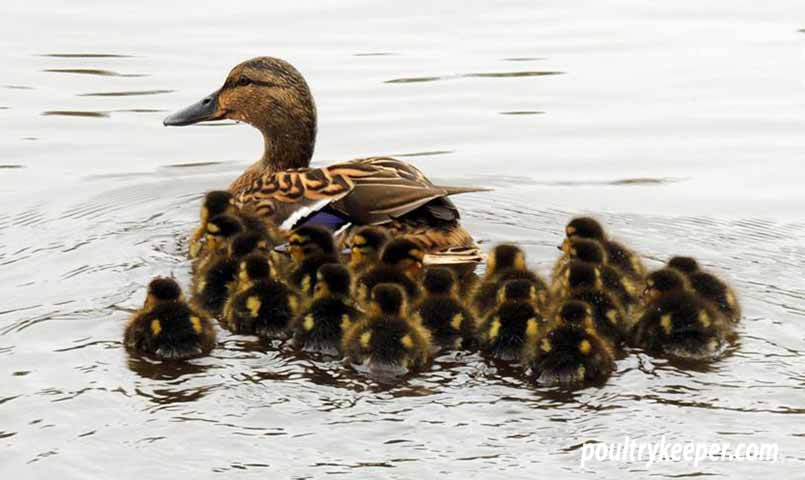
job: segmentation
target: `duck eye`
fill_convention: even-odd
[[[246,86],[252,83],[251,79],[247,78],[249,77],[241,76],[237,81],[237,85],[242,86]]]

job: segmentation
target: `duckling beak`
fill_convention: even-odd
[[[195,124],[204,121],[211,121],[223,119],[227,111],[219,111],[219,106],[218,97],[220,90],[216,91],[199,101],[189,106],[170,115],[163,120],[163,125],[168,126],[183,126]]]

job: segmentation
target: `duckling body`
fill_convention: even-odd
[[[395,235],[411,235],[431,254],[453,247],[477,248],[469,233],[459,224],[459,211],[447,197],[454,194],[481,190],[474,188],[438,186],[429,181],[420,171],[410,164],[389,157],[374,157],[344,162],[320,168],[309,168],[316,138],[316,111],[311,93],[302,75],[286,61],[270,57],[258,57],[244,62],[232,69],[222,87],[200,102],[166,118],[163,124],[179,126],[205,121],[228,119],[246,122],[263,133],[265,149],[262,157],[228,187],[238,207],[251,206],[257,214],[288,231],[307,221],[326,221],[334,231],[345,225],[381,225]]]
[[[151,282],[144,306],[133,315],[126,326],[124,337],[124,344],[133,351],[169,360],[180,360],[207,355],[216,346],[216,334],[210,318],[190,307],[183,299],[178,285],[171,279],[158,278]]]
[[[470,312],[459,300],[457,294],[459,287],[452,272],[445,268],[431,268],[426,273],[423,284],[424,288],[424,297],[417,307],[416,315],[424,327],[430,331],[434,344],[443,347],[453,348],[468,347],[472,344],[476,336],[476,320]]]
[[[338,264],[325,264],[318,270],[315,295],[313,300],[305,311],[296,317],[291,326],[295,346],[304,350],[330,354],[335,354],[340,351],[342,338],[345,332],[362,317],[362,313],[356,308],[350,298],[350,289],[351,281],[348,269]]]
[[[395,284],[403,288],[408,302],[417,302],[421,293],[419,283],[423,266],[424,250],[415,242],[406,238],[398,238],[387,243],[381,254],[381,262],[361,275],[356,282],[357,297],[359,301],[365,305],[369,303],[370,293],[374,287],[380,284]]]
[[[648,304],[644,312],[633,329],[632,336],[634,344],[649,351],[683,359],[708,360],[716,358],[729,342],[731,334],[728,323],[724,316],[694,292],[681,289],[677,289],[662,294]]]
[[[543,385],[553,385],[574,386],[590,382],[599,383],[605,381],[611,374],[615,367],[614,359],[610,344],[598,335],[593,325],[591,307],[585,303],[571,300],[559,307],[556,320],[552,323],[546,333],[537,340],[529,343],[524,350],[524,362],[529,366],[529,374],[534,382]],[[579,310],[586,310],[579,322],[573,319]]]
[[[289,284],[305,295],[313,295],[315,289],[318,269],[325,264],[340,262],[331,232],[323,227],[306,225],[299,228],[289,235],[289,250],[293,260],[288,277]]]
[[[512,361],[520,358],[524,345],[538,336],[545,325],[544,317],[536,310],[533,301],[522,301],[521,288],[517,285],[519,281],[510,281],[503,285],[497,306],[483,319],[478,327],[479,344],[481,351],[494,358],[506,361]]]
[[[289,325],[294,316],[299,300],[295,293],[272,275],[267,256],[260,254],[251,254],[242,259],[239,266],[237,286],[225,305],[222,325],[233,333],[254,335],[270,339],[287,337]]]
[[[399,286],[392,284],[381,284],[374,287],[371,294],[372,302],[370,311],[364,319],[354,324],[346,333],[342,341],[342,348],[348,361],[354,365],[358,365],[372,373],[384,375],[398,375],[423,368],[429,360],[431,348],[429,332],[419,324],[408,319],[405,304],[405,293]]]
[[[741,318],[741,309],[735,293],[731,288],[716,276],[710,273],[702,271],[698,271],[687,275],[693,290],[705,299],[713,303],[718,310],[732,323],[738,323]]]

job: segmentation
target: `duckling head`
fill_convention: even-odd
[[[487,276],[508,269],[524,270],[527,268],[524,251],[518,246],[510,244],[502,244],[494,247],[489,256],[487,262]]]
[[[566,240],[560,248],[569,256],[571,260],[576,260],[590,263],[598,265],[607,263],[607,255],[605,250],[599,241],[580,237],[574,237],[574,238]]]
[[[690,274],[698,272],[700,269],[698,262],[694,258],[685,256],[674,256],[668,261],[667,266],[675,269],[685,274]]]
[[[424,261],[425,251],[415,242],[406,238],[398,238],[387,243],[382,252],[381,257],[381,262],[388,265],[401,268],[406,275],[413,280],[418,279],[424,266]]]
[[[423,279],[423,286],[426,292],[431,295],[442,295],[455,296],[457,284],[453,272],[446,268],[440,267],[428,268]]]
[[[213,251],[230,239],[239,233],[244,229],[240,220],[234,216],[226,214],[221,214],[212,218],[207,222],[206,229],[206,237],[208,248]]]
[[[334,255],[336,251],[334,240],[332,234],[328,229],[317,226],[302,226],[291,232],[288,240],[290,256],[297,262],[301,262],[305,258],[315,254],[319,254]]]
[[[498,305],[508,301],[536,302],[538,293],[536,286],[530,281],[526,279],[517,279],[505,282],[498,291]]]
[[[206,121],[229,119],[246,123],[260,130],[264,137],[265,149],[263,160],[281,168],[300,168],[308,165],[314,149],[316,132],[316,110],[312,95],[302,75],[286,61],[271,57],[258,57],[244,61],[233,68],[220,88],[198,102],[165,118],[163,122],[165,126],[184,126]]]
[[[341,297],[349,297],[350,293],[351,279],[349,271],[342,265],[335,263],[329,263],[320,267],[317,272],[317,280],[314,293],[315,298],[320,298],[326,296],[333,295]]]
[[[269,260],[266,255],[258,253],[252,253],[243,257],[239,264],[238,277],[238,284],[241,289],[247,288],[255,282],[263,280],[269,280],[273,275]]]
[[[211,191],[206,194],[201,208],[201,219],[202,223],[206,223],[211,218],[224,213],[232,213],[233,205],[233,197],[230,192],[221,190],[214,190],[216,191]]]
[[[149,282],[145,304],[149,307],[164,302],[177,301],[182,299],[182,294],[181,289],[176,281],[172,278],[158,277]]]
[[[259,249],[265,250],[269,247],[267,242],[258,232],[241,232],[234,236],[229,246],[229,255],[233,258],[241,258]]]
[[[650,273],[646,280],[646,286],[643,295],[643,299],[647,302],[655,300],[662,295],[669,292],[679,290],[685,290],[689,288],[688,282],[682,273],[675,269],[671,268],[664,268]]]
[[[606,240],[606,234],[601,224],[595,219],[591,217],[576,217],[568,223],[565,229],[566,237],[571,238],[577,237],[586,238],[602,241]]]
[[[584,328],[593,328],[594,323],[593,318],[593,308],[586,302],[573,300],[569,300],[561,304],[556,313],[556,318],[559,324],[579,327]]]
[[[406,297],[402,288],[395,284],[382,283],[377,285],[372,289],[371,296],[372,301],[370,313],[378,314],[392,315],[397,316],[404,315],[406,311]]]
[[[568,266],[564,280],[566,289],[587,288],[593,288],[598,289],[602,288],[603,283],[601,273],[599,269],[596,265],[587,262],[571,261]]]
[[[375,227],[366,226],[357,230],[351,238],[349,242],[350,252],[349,264],[354,267],[362,264],[366,262],[371,262],[379,259],[381,250],[388,241],[389,237],[385,230]]]

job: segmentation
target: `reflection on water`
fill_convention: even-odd
[[[777,442],[784,465],[743,463],[595,464],[584,471],[601,479],[692,476],[755,477],[773,469],[783,473],[802,470],[802,416],[805,412],[805,297],[801,157],[803,149],[802,30],[783,22],[804,11],[801,2],[778,3],[713,5],[684,1],[647,10],[633,2],[555,6],[516,2],[492,9],[479,4],[438,3],[420,12],[405,4],[250,4],[227,10],[198,8],[197,3],[162,4],[158,15],[148,9],[121,11],[117,5],[47,2],[11,4],[7,12],[2,106],[0,244],[0,356],[6,369],[0,401],[0,470],[8,479],[66,473],[68,477],[107,478],[111,471],[127,477],[170,478],[179,457],[186,472],[205,479],[213,472],[253,472],[291,478],[447,477],[520,478],[527,472],[563,478],[578,473],[583,443],[632,439],[710,442]],[[484,247],[503,240],[522,243],[534,268],[548,272],[565,220],[583,211],[599,214],[616,236],[639,249],[654,268],[676,253],[690,254],[733,281],[746,310],[739,341],[715,365],[681,364],[632,351],[617,360],[618,371],[603,387],[568,390],[531,387],[518,370],[463,351],[441,355],[426,372],[389,383],[359,375],[334,358],[296,353],[283,345],[222,332],[212,357],[177,364],[129,355],[121,344],[122,329],[152,276],[169,275],[189,284],[185,239],[197,220],[201,192],[227,184],[260,153],[260,137],[248,127],[164,129],[161,117],[211,91],[237,61],[260,54],[283,55],[302,70],[316,96],[321,121],[315,161],[322,163],[389,152],[417,164],[437,183],[480,185],[495,191],[456,197],[465,223]]]

